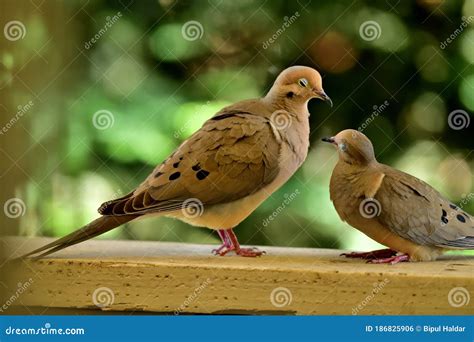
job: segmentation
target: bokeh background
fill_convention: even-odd
[[[136,186],[187,137],[220,108],[235,101],[264,95],[279,72],[290,65],[307,65],[318,69],[323,75],[324,88],[334,101],[333,109],[317,100],[310,102],[311,146],[306,163],[285,186],[273,195],[235,230],[242,243],[256,245],[363,249],[376,248],[377,244],[340,221],[329,199],[329,177],[337,157],[333,148],[320,142],[320,138],[347,128],[360,129],[373,140],[378,160],[413,174],[428,182],[470,213],[474,213],[473,175],[474,125],[472,118],[474,107],[474,1],[339,1],[335,0],[257,1],[204,0],[199,1],[149,0],[30,1],[3,0],[0,5],[1,32],[0,43],[1,178],[2,234],[61,236],[96,218],[100,203],[127,193]],[[108,233],[103,238],[218,243],[215,233],[166,218],[152,218],[131,223]]]

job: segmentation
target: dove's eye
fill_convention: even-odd
[[[298,84],[303,87],[307,87],[308,86],[308,82],[307,79],[303,78],[302,78],[298,80]]]
[[[347,150],[347,145],[345,143],[341,143],[338,145],[341,151],[346,152]]]

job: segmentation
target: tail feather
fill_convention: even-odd
[[[454,241],[450,241],[443,245],[443,247],[459,249],[463,249],[472,250],[474,249],[474,236],[468,236]]]
[[[68,247],[100,235],[121,225],[136,218],[138,215],[129,215],[125,216],[102,216],[79,229],[67,235],[48,244],[30,252],[18,258],[21,259],[35,255],[33,259],[38,259]]]

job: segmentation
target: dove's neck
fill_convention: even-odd
[[[344,207],[344,203],[358,200],[356,199],[362,194],[364,194],[368,197],[373,197],[381,183],[375,180],[382,180],[383,173],[381,173],[379,168],[376,164],[368,166],[356,165],[350,165],[343,161],[339,160],[332,173],[330,181],[330,198],[338,208]],[[347,214],[338,211],[340,215],[344,216]],[[347,220],[349,218],[343,218],[343,220]],[[364,191],[368,189],[372,191]]]
[[[268,94],[261,101],[270,108],[272,112],[279,110],[283,110],[289,112],[293,116],[294,116],[300,121],[306,121],[309,116],[308,105],[309,99],[304,100],[302,99],[289,98],[283,93],[279,93],[275,91],[270,90]]]
[[[335,193],[344,194],[344,196],[349,196],[349,194],[358,194],[361,189],[367,188],[367,184],[372,184],[377,175],[381,174],[380,165],[376,162],[367,165],[353,164],[349,164],[342,160],[339,160],[334,169],[331,177],[330,186],[331,198],[337,195]]]
[[[351,175],[355,175],[360,176],[361,174],[370,173],[379,170],[380,164],[375,160],[368,163],[349,163],[345,160],[340,158],[336,164],[335,169],[337,169],[339,173],[343,174],[347,176]]]
[[[301,165],[307,156],[309,145],[309,135],[310,131],[309,122],[309,113],[307,107],[307,103],[301,103],[294,101],[288,101],[279,97],[274,97],[269,94],[262,99],[269,110],[268,113],[270,121],[275,121],[275,126],[281,139],[287,144],[293,156],[287,160],[293,172]]]

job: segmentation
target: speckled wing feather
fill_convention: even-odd
[[[447,248],[474,248],[474,218],[442,197],[436,190],[426,183],[410,175],[384,165],[381,170],[385,176],[374,198],[380,202],[381,208],[378,220],[396,234],[421,245],[429,245]]]
[[[181,209],[185,201],[192,198],[201,201],[204,206],[214,204],[231,202],[249,195],[257,191],[274,180],[279,171],[280,142],[275,137],[269,119],[241,110],[227,110],[219,113],[204,123],[202,128],[184,142],[169,158],[156,168],[149,176],[130,196],[105,203],[98,209],[102,215],[121,215],[171,211]]]

